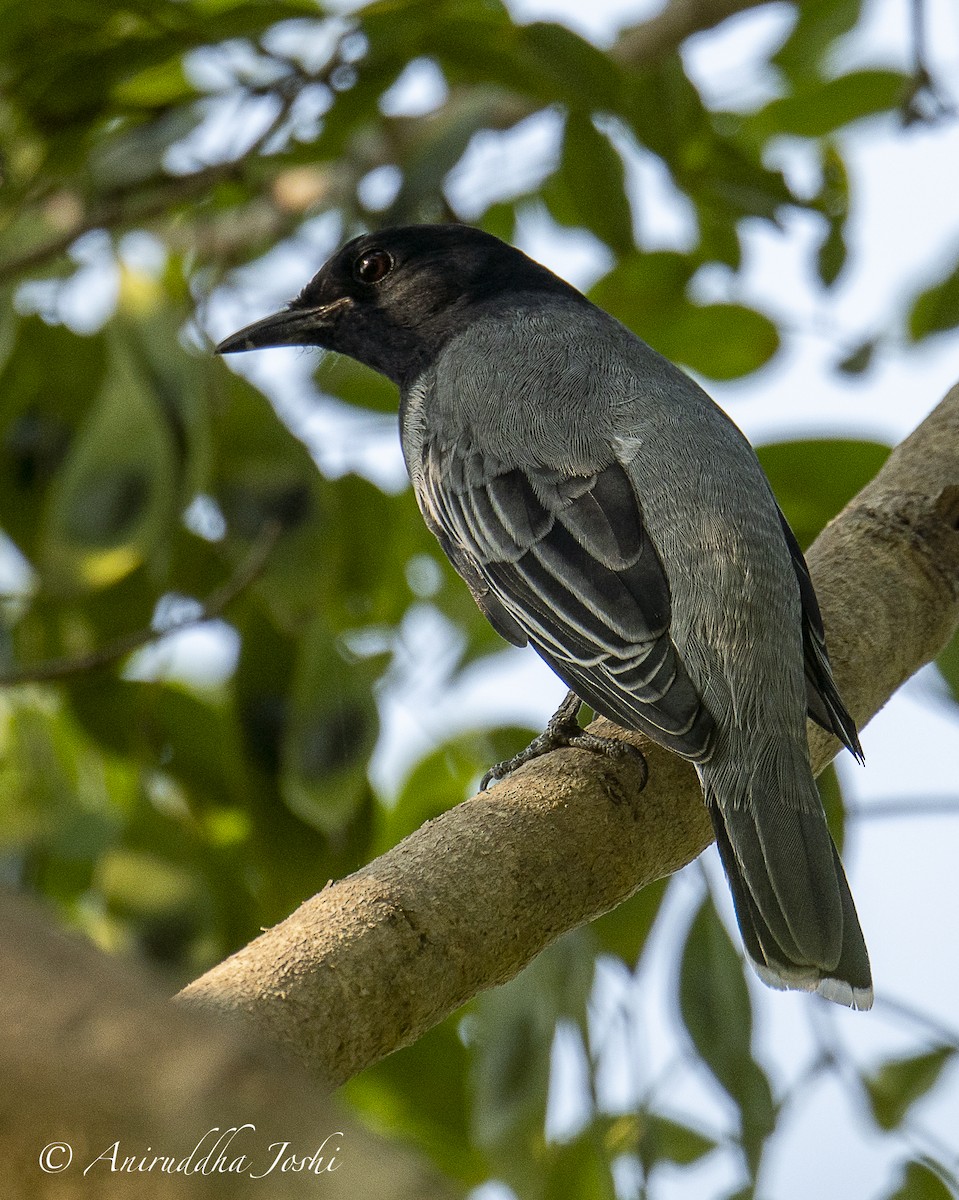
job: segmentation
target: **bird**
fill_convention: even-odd
[[[869,1009],[874,995],[868,953],[843,865],[828,829],[810,763],[806,715],[863,760],[857,729],[834,681],[817,597],[802,553],[746,436],[693,379],[548,268],[480,228],[452,223],[401,226],[359,235],[337,250],[288,306],[219,342],[219,355],[277,346],[311,346],[353,357],[398,386],[400,442],[420,513],[494,629],[513,646],[531,646],[571,690],[531,754],[561,743],[602,750],[606,741],[581,730],[576,719],[582,704],[692,762],[698,774],[747,955],[762,981],[775,988],[810,991],[854,1009]]]

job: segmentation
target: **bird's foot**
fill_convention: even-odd
[[[649,777],[646,761],[641,751],[627,742],[617,738],[610,738],[591,733],[580,726],[577,719],[582,703],[571,690],[550,719],[544,731],[523,750],[509,759],[496,764],[485,773],[480,784],[480,790],[484,791],[493,783],[503,779],[524,764],[556,749],[570,747],[617,758],[635,757],[643,771],[643,787]]]

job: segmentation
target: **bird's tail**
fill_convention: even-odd
[[[776,988],[816,991],[828,999],[856,1009],[870,1009],[874,997],[868,955],[845,872],[830,834],[807,760],[783,763],[785,746],[774,753],[782,770],[756,768],[752,779],[743,787],[729,788],[729,782],[704,765],[700,772],[723,866],[729,882],[744,945],[762,981]],[[787,757],[800,758],[798,747]]]

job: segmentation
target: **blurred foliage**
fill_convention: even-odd
[[[741,960],[708,898],[700,907],[688,931],[680,968],[679,1001],[681,1016],[695,1048],[721,1088],[727,1093],[739,1111],[739,1141],[751,1173],[757,1173],[765,1142],[775,1126],[777,1112],[770,1084],[765,1072],[752,1055],[752,1009]]]
[[[894,1129],[900,1125],[910,1107],[933,1088],[947,1063],[956,1055],[956,1049],[950,1046],[942,1046],[923,1054],[887,1062],[873,1075],[864,1080],[874,1118],[883,1129]]]
[[[933,86],[917,50],[915,78],[878,64],[837,71],[836,45],[863,20],[860,0],[791,1],[792,19],[767,65],[775,96],[750,111],[719,111],[706,104],[670,37],[629,29],[606,50],[557,23],[517,24],[499,0],[382,0],[347,16],[325,15],[312,0],[7,0],[0,26],[0,556],[9,585],[0,608],[0,851],[6,880],[52,899],[69,920],[109,947],[136,949],[183,981],[221,958],[334,878],[353,869],[471,791],[486,765],[519,749],[530,731],[484,727],[439,739],[384,796],[371,782],[369,759],[380,739],[379,696],[404,689],[409,621],[442,612],[451,632],[435,686],[449,696],[465,672],[501,648],[422,526],[408,490],[390,494],[360,475],[324,476],[297,430],[261,392],[213,358],[194,320],[198,306],[270,286],[267,254],[282,242],[310,274],[339,238],[379,224],[465,218],[509,239],[529,213],[594,237],[609,261],[591,296],[671,357],[712,380],[740,378],[773,360],[787,331],[737,293],[746,222],[777,229],[789,209],[807,212],[822,232],[809,264],[825,292],[844,274],[852,199],[842,133],[864,117],[914,122]],[[669,893],[664,880],[546,952],[521,975],[350,1084],[346,1095],[373,1123],[417,1145],[465,1188],[495,1175],[522,1197],[616,1197],[639,1179],[642,1196],[654,1196],[660,1174],[733,1152],[749,1197],[785,1104],[753,1050],[751,998],[741,958],[708,900],[699,907],[682,944],[674,1011],[687,1032],[687,1056],[730,1105],[730,1125],[712,1128],[673,1109],[637,1057],[638,1096],[626,1112],[605,1107],[596,1079],[612,1051],[589,1018],[596,957],[635,968]],[[885,446],[835,439],[766,446],[759,453],[804,546],[882,464]],[[862,1076],[864,1107],[894,1137],[938,1081],[956,1046],[937,1044]],[[554,122],[555,146],[512,172],[488,171],[463,202],[455,185],[471,152],[538,115]],[[343,359],[320,365],[314,402],[326,414],[376,419],[396,407],[391,386]],[[656,164],[689,212],[692,235],[682,251],[648,245],[643,200],[629,166],[637,149]],[[913,342],[959,326],[959,273],[954,266],[901,306]],[[165,670],[163,631],[215,617],[225,667]],[[547,1133],[547,1098],[559,1047],[581,1067],[584,1115]],[[890,1197],[947,1196],[952,1183],[941,1164],[905,1160]],[[801,186],[773,165],[781,138],[802,139],[817,167]],[[865,374],[884,340],[875,336],[842,353],[839,371]],[[696,283],[704,267],[725,273],[728,298],[704,304]],[[843,833],[840,787],[834,773],[822,784],[835,833]],[[702,5],[704,27],[747,4]],[[959,698],[959,649],[941,661]]]
[[[959,1183],[954,1176],[948,1176],[926,1161],[910,1161],[905,1166],[899,1185],[889,1196],[889,1200],[955,1200],[959,1193]]]

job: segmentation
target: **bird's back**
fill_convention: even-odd
[[[762,705],[771,688],[778,695],[775,712],[781,715],[785,697],[793,729],[804,729],[805,697],[799,592],[773,495],[752,449],[736,427],[695,382],[603,311],[559,297],[526,304],[518,296],[509,308],[498,307],[451,341],[426,377],[415,384],[403,414],[403,440],[414,485],[421,489],[422,439],[458,447],[465,458],[586,477],[618,461],[634,481],[644,524],[665,572],[671,595],[671,637],[709,709]]]

